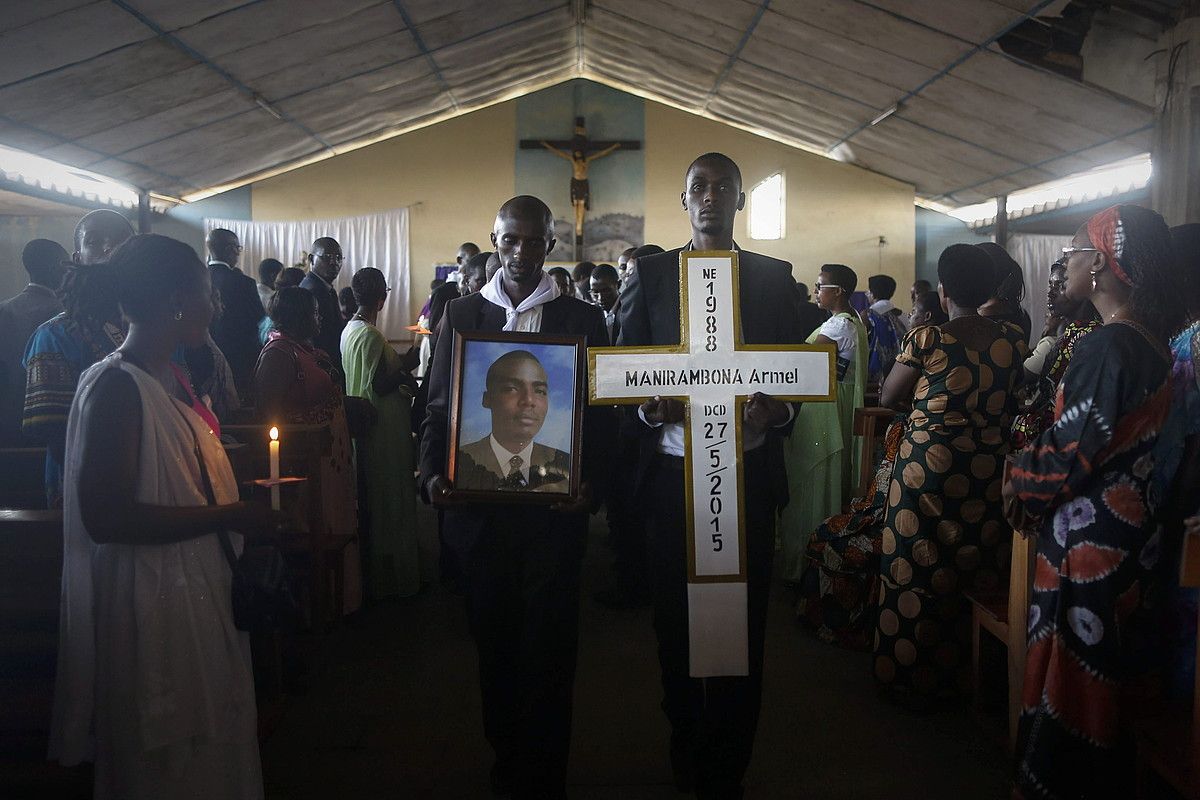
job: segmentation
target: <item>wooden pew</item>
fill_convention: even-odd
[[[0,508],[15,509],[44,509],[46,505],[45,482],[45,447],[18,447],[16,448],[0,448]]]
[[[0,755],[5,760],[16,758],[20,760],[43,759],[49,730],[56,658],[62,555],[62,516],[60,511],[17,509],[0,509],[0,666]]]
[[[1136,742],[1138,765],[1138,798],[1158,797],[1152,790],[1150,775],[1157,775],[1184,798],[1200,798],[1200,618],[1198,618],[1197,649],[1197,666],[1193,679],[1193,704],[1190,712],[1173,709],[1161,715],[1139,721],[1136,728]],[[1180,586],[1200,589],[1200,536],[1185,534],[1180,571]]]
[[[866,495],[874,478],[878,464],[878,445],[896,413],[894,410],[881,407],[866,407],[855,409],[853,432],[855,436],[861,437],[861,465],[856,496],[862,497]]]
[[[980,707],[982,662],[981,655],[981,634],[985,630],[1000,641],[1006,649],[1008,696],[1007,710],[1008,724],[1008,743],[1010,750],[1015,746],[1018,722],[1022,705],[1022,692],[1027,649],[1026,621],[1028,617],[1036,558],[1036,539],[1013,530],[1009,581],[1007,590],[1002,589],[986,594],[969,592],[965,593],[972,606],[972,678],[973,700],[977,713]]]

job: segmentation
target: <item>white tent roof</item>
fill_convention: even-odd
[[[1139,103],[1019,61],[1001,52],[993,42],[1029,15],[1044,12],[1053,0],[315,0],[0,0],[0,143],[117,178],[161,194],[195,197],[574,78],[587,78],[826,154],[914,184],[921,195],[966,204],[1148,151],[1153,110]],[[898,104],[898,110],[872,127],[871,121]]]

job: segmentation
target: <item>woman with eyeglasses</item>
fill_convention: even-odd
[[[859,451],[853,444],[854,410],[863,406],[868,352],[866,329],[849,301],[857,286],[857,276],[849,266],[827,263],[822,267],[814,289],[818,305],[832,315],[806,339],[809,344],[830,344],[836,347],[837,399],[836,403],[805,403],[797,413],[793,429],[784,446],[791,500],[782,512],[780,526],[784,559],[784,581],[799,585],[808,561],[804,556],[809,539],[823,521],[843,509],[843,499],[852,497],[853,481],[859,473]]]
[[[1018,455],[1006,493],[1018,499],[1027,513],[1039,518],[1037,569],[1028,624],[1028,651],[1017,750],[1017,791],[1023,798],[1135,796],[1135,773],[1132,722],[1139,709],[1144,711],[1163,663],[1159,612],[1171,559],[1162,536],[1160,484],[1169,479],[1156,462],[1155,450],[1172,407],[1170,336],[1184,324],[1186,312],[1168,228],[1158,213],[1123,204],[1094,215],[1075,235],[1071,247],[1064,249],[1067,297],[1090,301],[1101,317],[1102,326],[1079,341],[1057,391],[1055,422],[1032,446]]]
[[[1054,403],[1057,387],[1074,353],[1075,346],[1079,339],[1100,327],[1100,322],[1091,304],[1085,300],[1071,297],[1064,293],[1066,274],[1064,261],[1060,260],[1051,267],[1047,299],[1047,318],[1042,335],[1034,352],[1025,362],[1026,382],[1022,390],[1027,400],[1024,411],[1014,419],[1012,431],[1012,449],[1016,451],[1032,445],[1046,428],[1053,424]]]
[[[925,708],[938,699],[954,697],[965,683],[969,644],[963,635],[970,612],[964,590],[993,591],[1007,574],[1009,529],[1005,524],[1001,504],[1001,480],[1018,385],[1028,351],[1023,332],[1013,324],[979,315],[977,309],[992,295],[995,279],[987,253],[974,245],[956,244],[944,250],[938,261],[938,290],[950,321],[913,330],[904,339],[894,367],[881,389],[881,405],[896,409],[912,403],[890,483],[882,533],[880,571],[882,585],[874,649],[874,675],[891,697],[900,703]]]
[[[359,308],[341,334],[342,361],[345,367],[348,394],[368,400],[374,407],[378,418],[364,437],[358,439],[356,445],[360,468],[365,477],[367,507],[370,529],[366,542],[366,568],[368,589],[372,598],[414,596],[421,588],[416,522],[415,452],[411,432],[411,407],[417,386],[400,355],[390,346],[376,324],[389,291],[382,271],[366,266],[355,273],[351,283]]]

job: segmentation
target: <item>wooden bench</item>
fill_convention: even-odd
[[[892,409],[880,407],[855,408],[853,432],[855,436],[861,437],[861,465],[856,496],[861,497],[866,495],[874,478],[878,463],[878,445],[896,414]]]
[[[1008,743],[1010,750],[1015,746],[1018,720],[1020,716],[1027,643],[1025,622],[1028,617],[1036,555],[1036,540],[1014,531],[1008,589],[985,594],[965,592],[972,609],[972,678],[973,700],[976,710],[980,709],[982,664],[981,651],[981,634],[985,630],[1000,641],[1006,649],[1008,693]]]
[[[52,707],[57,644],[62,555],[62,514],[58,511],[20,509],[0,509],[0,665],[0,756],[23,760],[44,759]]]
[[[1157,775],[1184,798],[1200,798],[1200,618],[1198,618],[1197,648],[1198,660],[1193,679],[1193,704],[1190,712],[1174,710],[1139,722],[1136,727],[1136,743],[1138,766],[1138,798],[1148,798],[1158,796],[1151,793],[1150,776]],[[1200,536],[1185,535],[1181,565],[1180,586],[1200,589]]]
[[[0,448],[0,508],[17,509],[44,509],[46,505],[45,478],[45,457],[46,451],[44,447],[18,447],[14,448]]]

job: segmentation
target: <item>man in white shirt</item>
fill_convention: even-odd
[[[782,441],[794,417],[793,406],[757,393],[744,405],[743,436],[744,497],[750,675],[700,680],[689,676],[686,523],[684,492],[684,406],[679,400],[655,398],[639,407],[632,427],[639,431],[639,456],[633,468],[637,496],[646,520],[650,584],[664,695],[662,706],[672,727],[670,758],[677,788],[703,798],[741,798],[742,778],[750,759],[761,702],[763,655],[767,603],[774,550],[775,511],[788,500]],[[745,203],[740,170],[726,155],[712,152],[698,157],[687,170],[681,201],[692,226],[687,250],[738,250],[742,337],[747,344],[801,344],[797,297],[789,263],[739,249],[733,241],[734,219]],[[680,333],[679,248],[659,255],[639,257],[620,294],[620,346],[678,345]]]
[[[580,569],[586,540],[588,514],[602,502],[612,472],[609,455],[616,436],[616,415],[611,407],[589,405],[583,409],[579,497],[546,504],[462,503],[451,491],[458,485],[446,478],[454,347],[436,346],[428,376],[429,398],[421,439],[420,472],[423,497],[444,510],[443,538],[461,566],[468,618],[478,654],[484,732],[496,755],[490,778],[494,794],[564,800],[578,634]],[[498,212],[492,236],[501,267],[481,290],[447,303],[440,333],[452,343],[455,330],[581,336],[594,348],[608,344],[602,314],[596,306],[562,295],[544,269],[545,259],[555,246],[553,213],[542,201],[526,195],[508,200]],[[522,434],[532,439],[533,415],[528,414]]]

